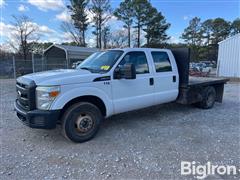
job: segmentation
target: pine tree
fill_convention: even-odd
[[[107,26],[103,28],[102,33],[103,48],[106,49],[107,49],[108,42],[110,39],[110,28],[111,27]]]
[[[85,37],[85,33],[87,29],[89,24],[86,11],[87,6],[89,2],[89,0],[70,0],[71,4],[72,5],[67,6],[71,13],[71,17],[74,23],[75,28],[78,29],[80,35],[79,36],[78,35],[79,39],[78,41],[80,46],[86,46]]]
[[[229,36],[231,28],[231,23],[227,21],[226,21],[222,18],[217,18],[212,21],[212,43],[217,45],[218,43],[219,42],[224,40]]]
[[[191,21],[190,19],[189,25],[184,31],[181,38],[185,40],[184,41],[191,45],[192,45],[196,46],[201,44],[201,36],[202,38],[201,33],[201,19],[197,17],[194,17]]]
[[[212,59],[216,61],[217,61],[218,49],[218,44],[219,42],[225,40],[228,36],[229,38],[231,27],[231,23],[221,18],[217,18],[212,21],[212,34],[211,38],[212,48]]]
[[[240,33],[240,18],[238,18],[234,20],[231,25],[231,35],[234,35]]]
[[[135,26],[134,26],[137,30],[137,47],[140,47],[141,45],[140,41],[141,35],[141,30],[142,28],[146,23],[147,18],[149,18],[148,13],[149,9],[152,7],[150,3],[146,0],[133,0],[133,10],[135,22]]]
[[[133,22],[133,7],[132,0],[126,0],[122,2],[121,1],[119,8],[116,9],[114,13],[114,14],[117,18],[125,23],[124,29],[125,28],[126,28],[128,32],[128,47],[132,46],[131,45],[131,29]]]
[[[102,47],[102,31],[103,27],[107,21],[108,21],[111,16],[111,11],[110,0],[92,0],[92,5],[90,9],[93,14],[93,21],[94,25],[93,26],[95,29],[95,31],[93,31],[93,34],[96,35],[96,47],[101,49]]]
[[[212,19],[208,19],[201,24],[202,38],[205,39],[205,45],[208,45],[206,46],[210,45],[211,41],[212,31],[212,24],[213,20]]]
[[[194,17],[191,21],[190,19],[189,25],[184,31],[181,37],[188,45],[192,50],[191,57],[191,59],[195,60],[199,60],[199,47],[201,46],[202,40],[202,34],[201,19],[197,17]]]
[[[148,17],[146,21],[146,27],[147,28],[143,29],[146,33],[147,45],[149,47],[158,47],[161,45],[166,43],[166,42],[169,38],[166,33],[167,30],[170,26],[170,24],[166,22],[166,21],[165,17],[160,13],[162,12],[158,12],[156,8],[152,7],[153,8],[150,8],[148,13]]]
[[[201,31],[202,31],[201,35],[202,35],[201,39],[203,46],[200,51],[202,51],[198,53],[202,53],[200,55],[202,59],[212,59],[211,51],[213,50],[211,39],[212,35],[212,24],[213,20],[212,19],[208,19],[206,20],[202,23],[201,24]]]

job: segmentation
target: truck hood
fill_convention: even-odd
[[[95,73],[92,73],[86,70],[72,69],[60,69],[58,70],[54,70],[41,72],[35,73],[30,74],[22,76],[21,78],[25,78],[33,80],[36,84],[37,85],[43,85],[41,86],[48,85],[59,85],[74,84],[90,82],[94,80],[95,78],[99,77],[99,74]]]

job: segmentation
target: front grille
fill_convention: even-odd
[[[16,84],[17,98],[17,102],[19,106],[20,106],[26,110],[31,110],[35,109],[35,89],[36,87],[34,82],[29,80],[24,82],[19,82],[18,79]],[[21,80],[23,80],[22,77]]]

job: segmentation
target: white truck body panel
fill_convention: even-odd
[[[113,79],[113,75],[112,78],[112,83],[111,81],[112,86],[113,102],[114,108],[114,112],[115,114],[133,110],[150,106],[154,104],[154,86],[150,86],[149,83],[149,78],[153,77],[152,63],[148,57],[149,56],[148,52],[143,50],[138,49],[134,49],[128,50],[130,49],[126,50],[125,50],[124,54],[120,57],[118,61],[112,69],[111,72],[112,76],[114,71],[114,70],[128,52],[139,51],[137,52],[141,51],[145,52],[149,66],[149,73],[147,74],[138,74],[136,75],[136,79],[131,80],[123,79]]]
[[[113,114],[114,114],[111,92],[111,86],[109,85],[103,85],[103,84],[102,80],[101,82],[89,83],[78,84],[72,85],[65,85],[61,87],[61,94],[53,103],[51,107],[52,110],[62,109],[68,102],[76,98],[83,96],[95,96],[99,98],[104,102],[106,109],[106,115],[107,117]]]
[[[86,70],[66,69],[60,69],[58,70],[54,70],[46,71],[35,73],[30,74],[23,76],[25,77],[34,80],[37,85],[40,86],[48,86],[71,84],[76,84],[81,83],[90,82],[93,78],[98,77],[98,74],[93,74]]]
[[[120,62],[125,55],[129,52],[137,51],[141,51],[145,52],[148,61],[149,67],[149,74],[137,74],[136,79],[132,80],[120,79],[115,80],[112,78],[113,99],[114,109],[115,114],[128,111],[142,108],[150,106],[168,102],[176,100],[178,93],[178,86],[179,80],[177,66],[174,57],[171,52],[171,51],[163,49],[152,49],[140,48],[142,49],[136,48],[130,48],[125,50],[124,54],[119,58],[119,60],[112,69],[112,75],[114,70]],[[169,58],[171,62],[172,68],[172,72],[166,72],[156,73],[154,66],[153,60],[151,54],[152,51],[165,52],[169,55]],[[149,86],[149,78],[154,78],[154,86]],[[172,80],[174,74],[176,77],[176,81],[174,84]]]
[[[157,50],[151,50],[152,52],[157,51],[157,52],[162,51],[160,52],[165,52],[168,54],[170,62],[172,67],[172,71],[170,72],[156,72],[156,69],[154,68],[154,80],[155,98],[154,96],[155,101],[154,103],[155,105],[158,104],[169,102],[176,100],[177,97],[179,92],[178,85],[179,87],[179,76],[177,66],[173,55],[170,50],[159,50],[155,49]],[[152,56],[149,56],[149,57],[153,63],[153,60]],[[173,82],[173,76],[175,76],[175,82]],[[154,67],[154,66],[155,65],[151,66]]]
[[[158,104],[170,102],[176,100],[178,95],[179,77],[176,62],[170,50],[162,49],[136,48],[129,48],[120,50],[125,51],[108,73],[103,74],[93,73],[86,70],[56,70],[31,74],[25,76],[26,78],[33,79],[37,86],[46,86],[61,85],[61,93],[54,101],[49,110],[58,110],[63,108],[69,101],[82,96],[95,96],[99,98],[104,102],[106,109],[106,117],[119,113],[138,109]],[[147,58],[149,73],[136,75],[136,79],[114,79],[113,76],[115,69],[126,54],[135,51],[140,51],[144,52]],[[172,72],[156,72],[151,52],[153,51],[167,52],[172,68]],[[111,76],[109,83],[105,83],[105,81],[94,82],[94,79],[103,76]],[[149,85],[149,79],[154,77],[154,85]],[[175,82],[173,82],[173,76],[175,76]]]
[[[113,100],[114,108],[114,113],[120,113],[150,106],[154,104],[154,86],[149,86],[149,81],[150,75],[137,75],[136,79],[132,80],[128,80],[124,79],[116,80],[115,79],[111,81],[112,87]]]

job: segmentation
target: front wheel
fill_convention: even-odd
[[[80,102],[69,107],[64,114],[62,120],[62,132],[64,136],[74,142],[83,142],[89,140],[95,136],[99,128],[100,124],[101,121],[103,117],[99,109],[94,105],[90,103],[86,102]]]

